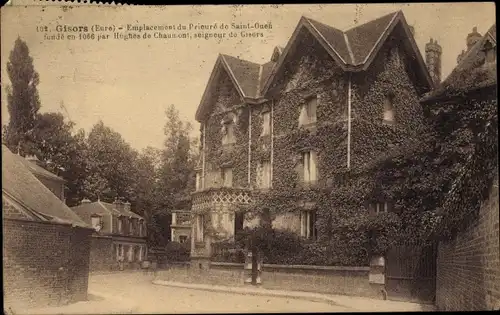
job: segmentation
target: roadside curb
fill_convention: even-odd
[[[153,280],[152,283],[156,285],[160,285],[172,287],[191,289],[215,292],[220,292],[237,294],[274,297],[281,297],[306,300],[313,302],[321,302],[348,309],[353,312],[360,311],[344,304],[340,304],[333,298],[323,294],[294,291],[286,291],[274,290],[259,288],[244,288],[214,285],[195,284],[158,280]]]

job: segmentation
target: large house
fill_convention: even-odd
[[[87,299],[91,227],[83,221],[39,180],[26,165],[26,159],[11,152],[6,146],[2,144],[2,200],[3,236],[3,285],[5,309],[11,308],[12,310],[61,304]]]
[[[419,131],[423,124],[423,113],[418,99],[441,81],[441,47],[433,38],[425,47],[425,62],[414,40],[413,28],[408,25],[402,12],[398,11],[344,31],[302,16],[285,48],[276,47],[267,63],[259,64],[222,54],[218,56],[196,113],[196,119],[201,123],[201,166],[196,178],[197,188],[193,194],[192,209],[193,218],[191,259],[193,266],[204,267],[211,254],[211,240],[206,231],[214,228],[217,234],[230,237],[245,226],[254,224],[234,209],[252,202],[252,194],[258,191],[287,189],[291,187],[306,190],[311,187],[336,187],[338,175],[350,170],[361,169]],[[315,201],[301,202],[301,211],[277,216],[273,223],[274,227],[292,230],[304,237],[312,239],[317,238]],[[367,208],[377,212],[391,210],[390,200],[367,201]]]
[[[110,239],[110,242],[98,241],[96,240],[92,249],[91,258],[91,264],[97,269],[106,269],[118,267],[118,262],[123,262],[125,268],[139,268],[143,260],[146,260],[148,248],[146,242],[146,226],[144,218],[131,211],[130,203],[121,201],[117,199],[112,203],[101,201],[92,202],[87,199],[83,199],[81,204],[71,209],[96,230],[94,237],[106,238]]]

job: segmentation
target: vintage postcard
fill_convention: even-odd
[[[452,3],[226,5],[146,6],[21,0],[8,2],[1,10],[1,67],[3,280],[4,312],[11,314],[211,313],[436,311],[495,310],[500,309],[497,70],[495,3]]]

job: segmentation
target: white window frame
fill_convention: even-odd
[[[300,233],[301,237],[308,239],[315,239],[317,235],[316,234],[314,228],[311,228],[311,224],[312,224],[316,223],[310,221],[313,220],[314,216],[314,211],[308,210],[301,210],[300,213],[300,225],[301,229]]]
[[[199,242],[203,242],[204,240],[204,236],[203,215],[198,215],[197,214],[195,223],[196,222],[195,226],[196,232],[196,241]]]
[[[395,118],[394,107],[393,103],[394,99],[394,96],[387,95],[384,99],[384,105],[383,103],[384,108],[383,117],[384,122],[390,122],[390,123],[394,122]]]
[[[271,113],[270,111],[266,111],[261,114],[262,122],[262,129],[261,136],[265,136],[270,135],[271,131]]]
[[[233,171],[231,167],[225,167],[221,169],[222,185],[224,187],[233,187]]]
[[[303,169],[303,182],[306,183],[313,183],[317,182],[318,177],[317,156],[316,152],[314,151],[307,151],[302,153]]]
[[[317,123],[317,114],[318,102],[318,98],[317,96],[313,96],[311,97],[306,99],[306,103],[301,106],[300,114],[299,119],[299,127],[301,126],[305,126],[315,124]]]
[[[272,184],[271,177],[271,166],[270,161],[260,161],[257,165],[257,179],[256,183],[258,188],[264,189],[268,189],[271,188]]]

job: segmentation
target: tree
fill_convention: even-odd
[[[66,180],[66,198],[67,204],[71,206],[76,204],[83,196],[83,186],[86,176],[86,153],[85,134],[83,130],[79,130],[76,134],[73,135],[73,122],[64,122],[64,117],[59,113],[46,113],[42,114],[37,114],[32,138],[33,142],[32,154],[34,154],[41,160],[46,162],[46,169],[60,176]]]
[[[87,157],[88,161],[87,166],[88,177],[85,182],[85,194],[90,198],[95,200],[98,197],[104,200],[111,201],[118,197],[125,198],[131,202],[135,201],[134,183],[135,163],[138,153],[129,146],[119,133],[104,125],[102,121],[98,121],[93,127],[88,136],[87,143]]]
[[[18,37],[10,54],[7,64],[7,71],[11,84],[7,90],[8,111],[10,116],[10,120],[4,131],[4,139],[7,146],[15,152],[19,149],[24,153],[31,153],[34,147],[32,136],[38,112],[40,108],[40,102],[37,87],[39,83],[39,75],[35,70],[32,58],[29,53],[29,49],[26,43],[22,39]]]
[[[166,240],[170,239],[170,234],[171,214],[172,210],[185,209],[190,209],[190,194],[194,189],[194,169],[197,161],[196,140],[190,137],[192,128],[191,124],[180,119],[179,114],[174,105],[171,105],[166,111],[166,123],[164,129],[165,138],[164,147],[160,153],[160,161],[158,169],[154,195],[155,205],[152,209],[150,229],[151,241],[152,245],[165,245]]]

